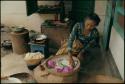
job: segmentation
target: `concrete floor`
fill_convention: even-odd
[[[116,78],[121,79],[120,75],[119,74],[118,70],[116,66],[112,56],[111,55],[109,51],[107,52],[105,52],[101,47],[99,50],[95,50],[90,53],[91,58],[90,59],[88,63],[86,63],[86,65],[80,69],[79,76],[79,83],[83,83],[90,77],[88,76],[100,75],[104,75],[116,77]],[[4,39],[5,40],[9,39],[9,37],[8,33],[4,32],[1,32],[1,43]],[[7,54],[12,53],[12,50],[4,50],[2,47],[1,49],[1,57],[5,56]],[[96,52],[98,53],[95,53]]]

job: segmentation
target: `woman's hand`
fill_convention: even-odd
[[[70,52],[68,53],[69,57],[69,62],[72,67],[76,66],[75,65],[72,55],[72,53]]]
[[[77,54],[77,58],[81,61],[79,62],[83,62],[86,56],[85,54],[85,50],[83,48],[78,55]]]

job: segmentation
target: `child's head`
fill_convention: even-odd
[[[94,13],[90,13],[92,14],[87,15],[84,21],[84,25],[86,29],[91,30],[97,26],[98,26],[99,22],[100,24],[100,19],[98,15]]]

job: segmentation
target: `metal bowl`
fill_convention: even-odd
[[[40,41],[48,38],[47,37],[47,36],[43,34],[39,35],[37,35],[35,39],[37,40],[35,41]]]

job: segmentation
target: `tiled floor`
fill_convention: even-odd
[[[117,69],[113,59],[112,60],[112,56],[111,56],[109,51],[107,52],[106,52],[102,49],[101,48],[97,50],[97,49],[91,51],[91,53],[89,53],[89,56],[91,56],[89,61],[88,64],[87,62],[85,66],[80,69],[79,76],[79,81],[80,83],[84,83],[87,79],[89,76],[100,75],[106,75],[115,77],[121,79],[121,76],[120,78],[119,73]],[[9,36],[6,32],[1,32],[1,43],[4,39],[5,40],[9,39],[8,35]],[[7,54],[12,53],[12,50],[3,50],[1,47],[1,57],[5,56]]]

